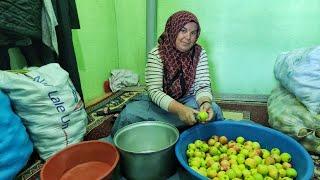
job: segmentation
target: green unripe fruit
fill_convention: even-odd
[[[203,122],[207,120],[208,118],[208,113],[204,111],[200,111],[197,115],[197,118],[199,122]]]

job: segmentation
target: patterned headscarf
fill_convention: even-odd
[[[184,96],[188,92],[192,85],[194,81],[196,72],[196,68],[199,61],[201,50],[202,49],[200,45],[196,44],[187,52],[182,52],[177,49],[175,44],[177,36],[180,31],[187,23],[191,22],[195,22],[198,26],[198,33],[196,38],[198,39],[200,32],[200,28],[199,23],[195,15],[187,11],[179,11],[170,16],[166,24],[165,29],[161,36],[158,38],[160,56],[163,61],[164,67],[163,86],[164,92],[173,98],[178,99]]]

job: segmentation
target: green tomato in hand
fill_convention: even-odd
[[[200,111],[197,115],[197,117],[198,121],[203,122],[205,122],[208,118],[208,113],[205,111]]]

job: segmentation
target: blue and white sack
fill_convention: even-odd
[[[277,58],[274,69],[274,73],[276,78],[281,84],[284,87],[290,92],[296,96],[298,100],[302,102],[312,114],[320,114],[320,46],[315,47],[298,49],[288,52],[281,53]]]
[[[22,119],[29,132],[35,147],[41,158],[45,160],[69,145],[80,142],[83,138],[86,131],[87,119],[87,115],[84,106],[69,77],[69,74],[59,66],[59,64],[53,63],[37,68],[30,68],[28,72],[24,73],[18,73],[7,71],[0,71],[0,89],[6,92],[12,101],[16,112]]]
[[[26,131],[26,129],[22,123],[20,118],[12,110],[10,101],[8,96],[1,91],[0,92],[0,152],[0,180],[13,179],[17,175],[26,164],[33,150],[33,146],[31,141]]]

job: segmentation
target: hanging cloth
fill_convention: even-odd
[[[58,26],[56,28],[58,43],[59,54],[57,62],[61,65],[62,68],[68,71],[70,77],[77,91],[83,100],[83,96],[80,81],[77,63],[72,38],[72,29],[79,29],[80,27],[76,5],[75,0],[51,0],[55,11],[58,22]]]

